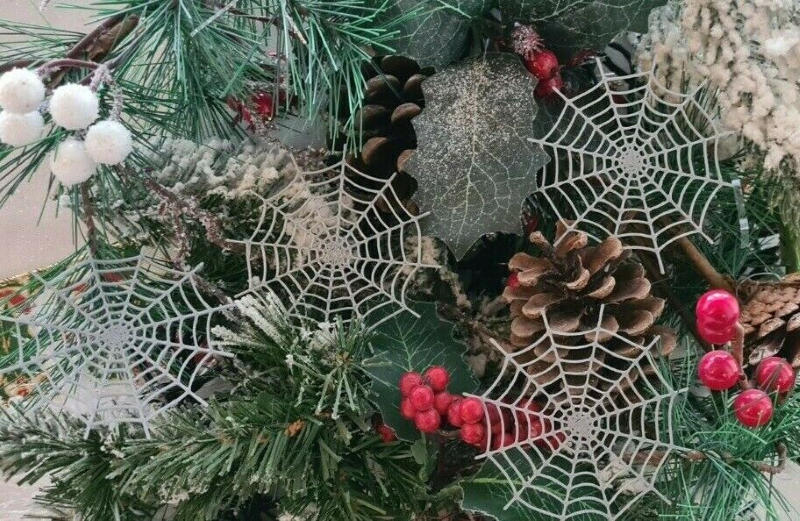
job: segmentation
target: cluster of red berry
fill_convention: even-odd
[[[551,51],[547,49],[543,49],[539,51],[531,53],[524,59],[525,68],[539,80],[533,93],[540,98],[546,98],[551,96],[557,91],[561,90],[563,86],[563,80],[559,71],[560,67],[557,56]]]
[[[773,404],[767,392],[786,393],[794,387],[796,376],[790,364],[784,358],[770,357],[762,360],[755,372],[755,383],[759,388],[747,389],[740,393],[733,401],[734,412],[739,422],[750,428],[760,427],[770,422],[774,411]],[[698,333],[703,339],[712,344],[723,344],[734,340],[739,320],[739,305],[735,296],[723,290],[711,290],[700,298],[695,309]],[[744,375],[739,363],[732,354],[724,350],[715,350],[704,354],[698,366],[698,377],[705,386],[714,391],[730,390]]]
[[[432,366],[422,375],[416,372],[406,372],[400,377],[399,387],[402,397],[400,408],[401,415],[406,419],[414,422],[417,429],[425,433],[432,433],[438,430],[442,421],[442,417],[446,417],[449,408],[455,397],[446,391],[450,378],[449,372],[442,366]]]

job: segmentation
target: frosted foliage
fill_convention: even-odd
[[[283,190],[265,200],[259,224],[248,241],[239,241],[246,245],[251,291],[261,295],[273,290],[286,300],[289,314],[297,319],[331,321],[337,316],[346,322],[354,318],[365,318],[378,309],[387,306],[410,311],[404,300],[407,287],[419,268],[437,267],[423,263],[419,239],[421,235],[419,220],[426,215],[414,216],[407,211],[392,187],[394,176],[387,180],[377,179],[357,171],[343,161],[322,170],[299,173]],[[381,316],[384,320],[392,317],[391,313]]]
[[[732,183],[722,177],[718,161],[720,143],[728,134],[717,129],[715,123],[697,99],[701,87],[686,95],[668,90],[649,72],[617,77],[604,71],[602,80],[587,92],[572,98],[562,96],[564,107],[556,122],[543,138],[530,140],[541,145],[554,158],[540,173],[539,191],[547,200],[560,219],[570,221],[569,229],[580,229],[598,241],[610,236],[617,236],[627,248],[653,252],[657,256],[660,269],[665,270],[660,251],[679,238],[697,233],[710,240],[703,230],[703,222],[718,192],[732,187]]]
[[[151,419],[187,398],[206,404],[193,390],[197,376],[214,358],[225,354],[206,342],[210,338],[211,316],[224,308],[210,306],[199,293],[193,278],[195,271],[181,272],[154,265],[141,255],[119,260],[87,260],[77,264],[54,279],[46,280],[34,274],[50,298],[47,303],[34,308],[34,312],[16,317],[0,316],[0,321],[9,323],[22,348],[1,359],[0,375],[24,373],[43,382],[29,399],[32,409],[49,406],[84,419],[87,433],[98,427],[128,423],[140,425],[148,437]]]
[[[658,338],[646,345],[638,344],[602,328],[602,309],[597,326],[588,330],[566,333],[554,330],[545,318],[545,331],[537,342],[517,352],[507,352],[498,343],[494,344],[504,358],[497,378],[481,399],[490,407],[495,406],[501,411],[500,422],[517,418],[511,431],[515,441],[496,449],[491,431],[487,450],[477,457],[489,461],[507,481],[509,494],[505,499],[505,509],[523,507],[541,515],[536,519],[616,519],[642,496],[655,491],[654,484],[672,453],[682,449],[673,443],[671,413],[676,400],[685,390],[675,390],[660,373],[654,358]],[[533,353],[542,345],[549,347],[538,357]],[[529,428],[518,418],[529,418],[530,424],[541,428]]]

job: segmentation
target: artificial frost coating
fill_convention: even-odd
[[[79,130],[87,127],[99,117],[99,101],[97,95],[89,87],[77,84],[67,84],[56,88],[49,102],[49,111],[55,124],[69,130]]]
[[[44,128],[44,120],[41,114],[37,111],[31,112],[24,114],[17,114],[6,111],[0,112],[0,141],[8,145],[16,147],[24,146],[35,142],[41,139]]]
[[[61,142],[51,156],[50,165],[52,173],[63,185],[69,187],[83,182],[89,179],[94,173],[96,169],[96,164],[88,154],[83,142],[74,138],[68,138]]]
[[[6,111],[16,114],[26,114],[37,110],[44,100],[45,94],[45,87],[39,75],[32,70],[16,68],[0,76],[0,106]]]
[[[111,260],[89,259],[76,264],[52,280],[43,279],[34,272],[32,276],[41,283],[52,302],[33,307],[33,312],[16,316],[0,315],[0,323],[7,324],[22,347],[0,358],[0,377],[22,373],[41,382],[23,405],[33,411],[41,407],[50,406],[82,419],[86,425],[86,436],[94,428],[129,423],[141,426],[145,435],[149,436],[151,420],[188,397],[205,404],[191,389],[198,375],[215,357],[226,355],[211,342],[211,319],[213,314],[228,308],[210,306],[197,289],[194,276],[199,268],[188,272],[176,271],[151,261],[142,254],[135,257]]]
[[[545,329],[538,340],[526,348],[515,352],[507,351],[495,341],[494,346],[504,356],[499,375],[480,399],[501,411],[499,422],[505,423],[507,418],[517,418],[512,433],[516,441],[501,448],[492,448],[494,434],[489,430],[487,448],[479,457],[494,468],[482,470],[476,478],[479,484],[483,471],[498,471],[502,492],[495,489],[494,505],[502,505],[503,510],[522,508],[523,512],[540,514],[542,520],[617,519],[645,494],[654,493],[665,499],[655,488],[655,483],[673,453],[683,449],[674,444],[671,420],[676,400],[687,390],[675,390],[658,368],[656,360],[657,338],[646,344],[636,343],[603,328],[603,309],[596,325],[583,331],[561,332],[544,317]],[[475,494],[465,500],[465,507],[478,510],[484,508]],[[522,430],[520,417],[541,425],[541,429]]]
[[[598,84],[580,95],[568,99],[559,91],[565,107],[545,137],[530,140],[542,146],[554,159],[540,173],[539,191],[548,202],[560,220],[567,222],[567,231],[581,230],[598,242],[612,236],[619,238],[627,249],[649,251],[656,255],[662,274],[665,268],[660,252],[675,240],[697,233],[712,242],[703,230],[704,219],[718,192],[734,185],[723,177],[718,164],[720,141],[731,134],[721,131],[696,97],[702,86],[687,94],[672,91],[663,86],[651,72],[619,76],[606,72],[598,60],[603,76]]]
[[[85,144],[87,152],[96,163],[110,165],[118,164],[124,161],[134,148],[130,131],[123,125],[116,121],[101,121],[90,127],[86,135]]]
[[[422,210],[430,212],[431,216],[425,224],[425,232],[443,240],[460,260],[479,238],[490,232],[520,232],[521,203],[536,189],[536,173],[547,161],[547,156],[526,140],[534,134],[532,126],[536,113],[536,103],[533,96],[536,81],[523,67],[518,57],[508,54],[488,54],[448,68],[423,82],[426,106],[422,114],[413,120],[419,147],[407,163],[406,170],[419,181],[416,199]]]
[[[250,286],[248,292],[260,297],[273,292],[286,301],[287,313],[299,322],[310,320],[329,322],[340,317],[345,323],[355,319],[368,319],[371,313],[388,306],[395,311],[381,314],[381,322],[404,310],[416,315],[406,304],[406,292],[410,281],[419,269],[438,267],[423,263],[419,246],[409,251],[406,247],[410,239],[421,236],[419,222],[426,214],[415,216],[408,212],[392,187],[394,176],[389,179],[377,179],[355,170],[343,160],[322,170],[300,173],[282,190],[263,201],[263,209],[259,224],[248,240],[230,242],[245,244]]]

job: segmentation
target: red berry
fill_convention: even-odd
[[[496,450],[513,445],[517,441],[513,434],[504,432],[497,436],[493,436],[492,441],[492,449]]]
[[[563,86],[563,80],[558,72],[555,76],[546,79],[540,80],[535,88],[534,93],[538,98],[548,98],[554,95],[556,92],[561,90]]]
[[[716,350],[707,353],[703,356],[698,365],[698,374],[699,378],[704,385],[714,391],[720,391],[729,389],[735,385],[739,379],[740,373],[740,368],[733,355],[726,351],[720,350]]]
[[[768,357],[761,361],[756,372],[756,381],[761,388],[770,391],[777,391],[781,393],[789,392],[794,386],[796,376],[791,366],[785,359],[777,357]]]
[[[529,427],[528,432],[525,432],[526,438],[535,441],[535,442],[539,440],[544,431],[544,425],[541,419],[540,419],[531,415],[528,419]],[[520,429],[520,437],[523,431]]]
[[[449,373],[444,367],[438,366],[431,367],[425,372],[424,377],[426,381],[435,392],[440,392],[445,391],[450,379]]]
[[[271,94],[264,92],[258,92],[251,98],[257,113],[265,120],[271,120],[274,115],[274,102]]]
[[[517,289],[520,285],[520,283],[517,272],[512,272],[509,276],[507,280],[507,286],[512,289]]]
[[[558,71],[559,65],[558,59],[553,51],[547,50],[532,53],[529,58],[525,59],[525,65],[529,72],[540,80],[545,80],[551,78]]]
[[[460,427],[463,425],[463,421],[461,417],[461,407],[463,400],[459,398],[455,398],[448,409],[447,413],[447,417],[448,423],[454,427]]]
[[[423,384],[423,380],[421,375],[416,372],[405,372],[401,377],[399,381],[399,388],[402,396],[406,397],[410,395],[411,391],[416,387]]]
[[[474,423],[470,424],[465,424],[461,427],[460,434],[461,438],[465,443],[479,447],[481,446],[485,439],[486,433],[485,427],[479,423]]]
[[[700,329],[699,323],[703,324],[702,328],[710,333],[734,330],[739,319],[740,314],[738,301],[735,296],[728,292],[723,290],[715,289],[707,292],[701,296],[696,305],[695,312],[698,323],[698,329]],[[721,343],[712,340],[703,338],[712,343]]]
[[[385,424],[381,423],[376,428],[377,433],[379,434],[382,439],[384,443],[390,443],[397,440],[396,434],[393,429]]]
[[[447,392],[440,392],[435,395],[434,400],[434,407],[440,415],[447,415],[449,409],[455,398],[453,395]]]
[[[418,411],[426,411],[434,407],[434,394],[431,388],[426,385],[419,385],[412,390],[408,397],[414,408]]]
[[[441,417],[435,409],[429,409],[424,411],[418,412],[414,420],[415,425],[417,429],[424,433],[433,433],[439,429],[441,422]]]
[[[473,397],[468,397],[462,401],[460,410],[462,421],[467,424],[475,424],[481,421],[484,415],[484,410],[480,400]]]
[[[409,398],[402,398],[400,405],[400,412],[402,417],[408,420],[414,420],[417,413],[417,411],[414,407],[411,402]]]
[[[724,344],[732,340],[736,334],[736,327],[721,328],[710,324],[704,320],[700,320],[698,319],[696,324],[697,326],[698,334],[706,341],[712,344]]]
[[[734,401],[733,405],[735,414],[739,422],[743,425],[750,428],[760,427],[767,424],[771,420],[773,413],[773,406],[772,402],[767,394],[761,390],[757,389],[749,389],[738,395]]]

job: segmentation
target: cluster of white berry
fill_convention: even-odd
[[[99,116],[100,106],[98,97],[92,88],[79,84],[65,84],[55,89],[49,101],[48,110],[55,125],[70,131],[79,131],[89,127],[83,140],[76,137],[69,137],[59,144],[50,157],[51,172],[64,186],[71,186],[84,182],[92,176],[98,164],[115,165],[125,160],[132,150],[132,138],[129,130],[119,122],[111,119],[94,123]],[[45,100],[46,90],[40,75],[34,71],[18,68],[5,73],[0,78],[0,137],[0,141],[8,145],[17,147],[31,144],[41,139],[44,129],[44,120],[39,110]]]

